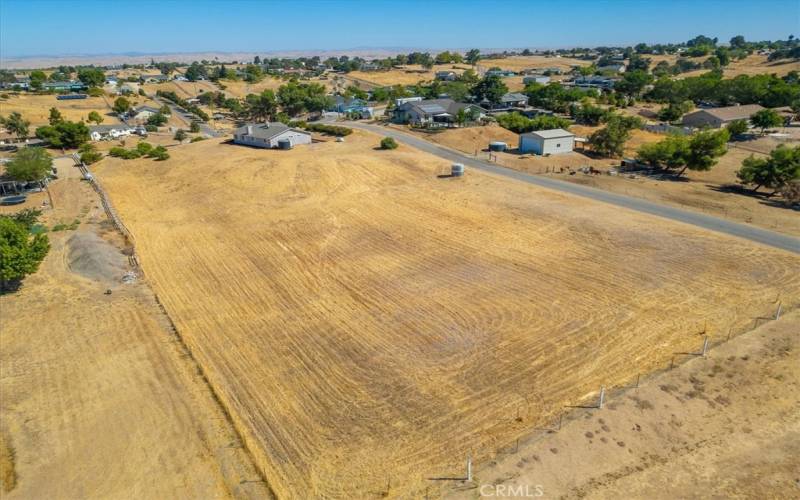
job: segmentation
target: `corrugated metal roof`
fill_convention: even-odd
[[[549,130],[542,130],[530,132],[520,135],[527,136],[531,136],[538,137],[544,139],[549,139],[565,137],[574,137],[574,134],[563,129],[551,129]]]

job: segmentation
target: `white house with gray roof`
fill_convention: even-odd
[[[311,134],[302,130],[291,128],[280,122],[268,122],[257,124],[248,124],[234,130],[234,143],[244,145],[262,148],[276,148],[289,149],[299,144],[310,144],[312,140]]]

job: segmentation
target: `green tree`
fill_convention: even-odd
[[[474,66],[480,60],[481,56],[479,49],[471,49],[465,54],[465,59],[467,63]]]
[[[743,184],[754,185],[753,192],[757,191],[762,186],[778,191],[782,189],[789,183],[800,179],[800,146],[792,147],[781,145],[771,151],[768,158],[756,158],[752,155],[743,161],[741,169],[737,172],[737,176]]]
[[[89,67],[90,68],[81,68],[78,72],[78,79],[88,87],[99,87],[103,85],[105,81],[105,74],[101,69]]]
[[[660,142],[643,144],[637,152],[637,160],[648,164],[655,167],[661,167],[669,169],[681,168],[685,166],[689,150],[689,137],[677,134],[668,136]]]
[[[49,121],[50,125],[56,125],[56,124],[64,121],[63,117],[59,110],[57,108],[53,107],[51,107],[49,113]]]
[[[88,121],[91,122],[98,124],[98,125],[104,121],[104,117],[99,113],[96,111],[91,111],[88,115]]]
[[[148,125],[156,126],[156,127],[165,125],[168,120],[166,116],[159,112],[150,116],[147,121]]]
[[[42,70],[36,70],[31,72],[29,76],[30,80],[30,86],[35,89],[41,89],[43,83],[47,80],[47,76]]]
[[[180,142],[184,141],[187,137],[187,136],[186,132],[182,129],[178,129],[175,133],[173,139]]]
[[[608,119],[605,127],[595,132],[590,136],[589,141],[595,151],[603,156],[612,157],[618,157],[623,155],[625,143],[631,138],[631,130],[641,125],[641,120],[633,119],[635,117],[625,117],[618,115],[612,115]]]
[[[761,129],[761,133],[764,134],[766,129],[782,125],[783,121],[779,113],[772,109],[763,109],[750,116],[750,120],[753,125]]]
[[[734,120],[728,123],[726,127],[732,138],[744,134],[748,131],[748,125],[747,120],[741,119],[739,120]]]
[[[159,108],[159,113],[163,115],[171,115],[171,110],[169,106],[165,104]]]
[[[51,126],[40,127],[36,129],[36,134],[37,138],[44,140],[54,147],[61,148],[76,148],[90,139],[90,132],[87,126],[82,122],[75,122],[63,121]]]
[[[398,146],[397,142],[391,137],[384,137],[380,142],[380,148],[386,150],[392,150],[397,148]]]
[[[190,126],[190,127],[189,131],[193,133],[199,133],[200,131],[200,127],[198,123],[193,121]]]
[[[486,100],[495,104],[500,103],[503,96],[508,92],[508,88],[499,76],[485,76],[473,89],[473,94],[478,101]]]
[[[50,247],[47,235],[41,234],[31,235],[30,227],[8,216],[0,216],[0,287],[3,291],[16,289],[21,281],[26,275],[34,273],[48,252]]]
[[[8,175],[15,180],[26,182],[33,182],[40,181],[46,177],[52,169],[52,158],[47,151],[39,147],[23,147],[11,161],[6,164],[6,170]]]
[[[131,109],[131,103],[127,98],[123,97],[118,97],[114,102],[112,109],[115,113],[119,114],[123,114]]]
[[[3,120],[3,125],[11,134],[15,135],[19,140],[27,137],[29,133],[29,128],[30,122],[24,119],[19,112],[12,112],[9,116]]]
[[[738,35],[731,38],[729,43],[731,48],[739,49],[746,48],[747,44],[743,35]]]
[[[624,74],[623,78],[615,83],[614,88],[616,91],[631,96],[637,96],[642,92],[645,87],[653,81],[653,76],[642,70],[635,70],[633,71],[629,71]]]
[[[693,135],[689,140],[689,149],[686,155],[686,164],[678,174],[679,178],[687,169],[694,171],[709,171],[717,162],[719,157],[726,153],[726,145],[730,137],[729,132],[725,129],[715,131],[711,130],[706,131],[702,131]]]
[[[261,121],[272,120],[278,110],[278,106],[274,91],[267,89],[258,94],[250,94],[245,99],[246,107],[246,111],[250,119],[256,121]]]
[[[663,121],[672,122],[679,120],[682,116],[693,108],[693,103],[688,100],[677,103],[673,102],[661,109],[658,113],[658,118]]]

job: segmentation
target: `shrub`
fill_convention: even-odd
[[[93,87],[88,89],[87,93],[89,96],[96,97],[101,97],[104,95],[104,91],[100,88],[96,87]]]
[[[202,136],[195,136],[197,137],[193,137],[190,142],[193,143],[205,140],[206,138]]]
[[[157,146],[150,151],[147,155],[148,157],[153,158],[158,161],[162,161],[167,160],[170,156],[166,149],[162,146]]]
[[[314,132],[318,132],[326,135],[345,136],[349,135],[353,132],[352,129],[345,127],[330,125],[319,123],[306,124],[305,129]]]
[[[148,132],[157,132],[158,128],[157,126],[149,124],[146,124],[145,126],[145,130]]]
[[[150,143],[142,141],[142,142],[138,143],[136,147],[136,150],[142,155],[146,155],[153,150],[153,146]]]
[[[384,137],[380,142],[380,148],[386,150],[391,150],[395,149],[399,146],[398,145],[394,138],[390,137]]]
[[[186,132],[182,129],[178,129],[174,135],[174,140],[181,142],[185,140],[187,136]]]
[[[192,122],[190,126],[189,132],[196,133],[200,132],[200,128],[198,123],[196,122]]]
[[[102,159],[102,154],[98,151],[94,145],[88,144],[83,144],[79,149],[80,157],[81,161],[88,165],[95,163],[101,159]]]

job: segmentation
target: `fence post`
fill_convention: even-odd
[[[709,340],[708,336],[705,336],[701,354],[701,356],[705,357],[707,353]]]
[[[779,302],[777,310],[775,316],[775,320],[779,319],[780,315],[782,311],[782,304],[783,303]]]
[[[467,476],[466,481],[471,482],[473,477],[472,474],[472,461],[471,456],[468,456],[467,461]]]
[[[605,396],[605,387],[603,386],[600,391],[599,401],[598,408],[600,409],[604,408],[603,407]]]

